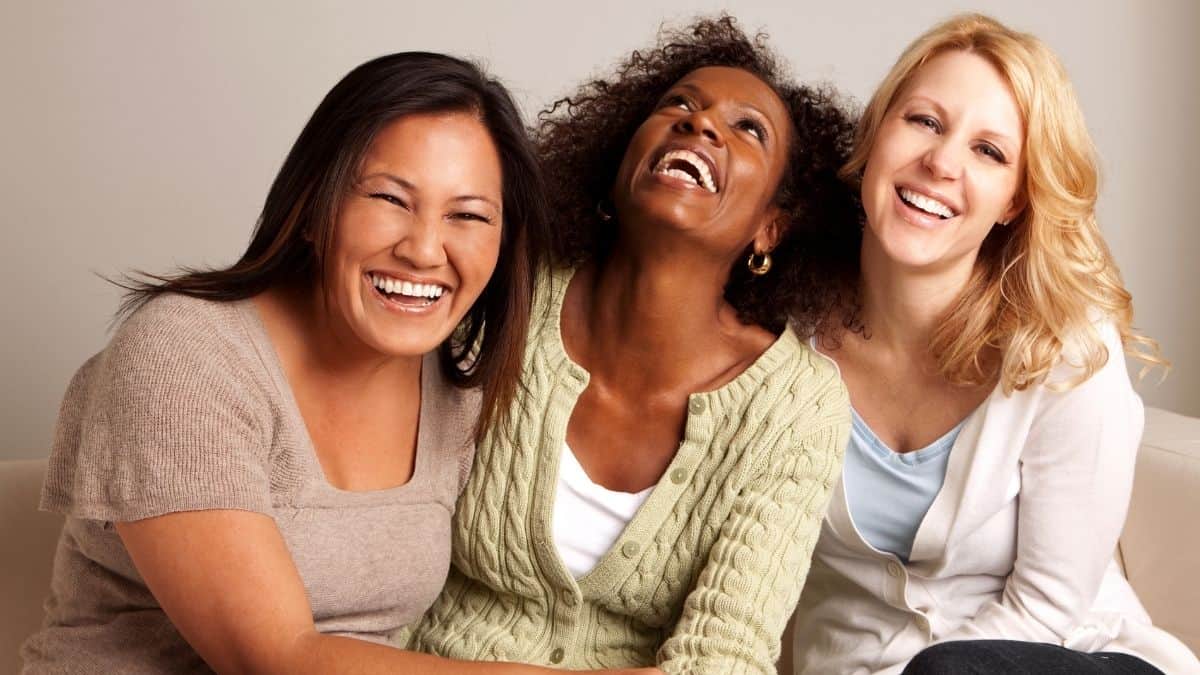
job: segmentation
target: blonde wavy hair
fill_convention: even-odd
[[[1098,227],[1095,212],[1099,181],[1095,149],[1066,71],[1051,50],[1034,36],[1012,30],[990,17],[965,13],[936,26],[910,44],[873,95],[859,122],[850,159],[839,174],[858,186],[873,143],[887,110],[924,62],[948,50],[965,50],[987,59],[1010,85],[1025,124],[1023,178],[1015,202],[1025,206],[1008,227],[995,227],[984,241],[970,282],[934,335],[930,345],[944,377],[957,384],[985,384],[997,377],[1006,394],[1044,382],[1055,364],[1066,357],[1079,373],[1054,388],[1071,387],[1089,378],[1107,362],[1108,352],[1093,322],[1098,312],[1116,325],[1125,351],[1145,364],[1142,372],[1155,365],[1168,367],[1155,342],[1132,329],[1132,301]]]

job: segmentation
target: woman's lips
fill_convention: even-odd
[[[435,284],[422,284],[381,277],[383,275],[369,274],[364,277],[372,292],[387,309],[408,314],[429,314],[452,293],[448,288]]]

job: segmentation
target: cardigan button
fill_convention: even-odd
[[[693,398],[689,403],[688,409],[693,414],[699,415],[705,412],[707,406],[705,400],[701,398]]]
[[[553,650],[550,655],[550,661],[554,664],[558,664],[562,662],[564,658],[565,654],[564,650],[560,647]]]
[[[675,484],[681,484],[686,481],[688,474],[687,470],[682,467],[676,467],[670,474],[670,480]]]
[[[923,616],[916,616],[915,622],[918,628],[923,631],[929,631],[930,627],[929,621]]]
[[[895,577],[900,576],[901,572],[900,565],[894,562],[889,562],[887,565],[887,572],[890,576]]]
[[[640,550],[640,547],[638,543],[634,541],[629,541],[624,544],[621,549],[622,554],[627,558],[632,558],[638,554]]]
[[[569,589],[564,589],[562,592],[562,598],[565,604],[570,607],[575,607],[577,600],[574,593]]]

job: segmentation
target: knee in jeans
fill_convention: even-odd
[[[958,675],[975,672],[980,660],[979,651],[971,641],[941,643],[924,649],[914,657],[903,671],[903,675]]]

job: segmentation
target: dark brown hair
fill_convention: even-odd
[[[600,218],[595,206],[607,197],[630,139],[668,88],[694,70],[709,66],[735,67],[755,75],[774,90],[784,104],[793,123],[787,165],[774,199],[786,219],[778,246],[772,251],[773,267],[764,277],[751,276],[741,256],[732,267],[724,295],[743,320],[778,332],[789,319],[803,336],[815,332],[834,308],[840,306],[842,285],[828,283],[830,273],[846,274],[828,263],[842,258],[858,232],[859,212],[857,193],[838,179],[837,172],[847,158],[854,125],[832,89],[795,85],[786,76],[762,33],[749,38],[729,15],[697,20],[683,29],[662,29],[654,46],[629,54],[611,75],[588,82],[540,113],[536,141],[547,179],[549,203],[557,219],[551,253],[558,264],[575,265],[590,259],[602,259],[611,246],[617,229]]]
[[[174,275],[141,274],[118,282],[128,290],[118,316],[127,315],[160,293],[176,293],[217,301],[239,301],[284,283],[319,283],[341,205],[357,176],[362,160],[376,134],[392,121],[405,115],[445,112],[467,112],[478,116],[496,145],[502,167],[503,229],[498,264],[491,279],[454,334],[439,347],[440,362],[447,379],[459,387],[482,386],[483,404],[476,437],[500,419],[514,396],[522,363],[536,270],[544,255],[547,227],[542,173],[516,106],[504,86],[470,62],[436,53],[404,52],[378,58],[357,67],[336,84],[319,105],[291,149],[271,187],[248,249],[234,265],[219,269],[184,268]]]

